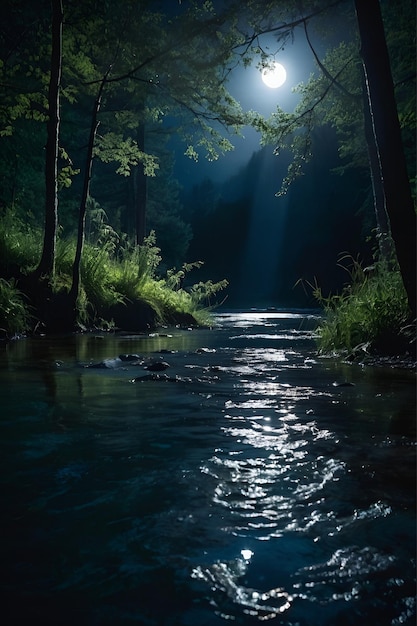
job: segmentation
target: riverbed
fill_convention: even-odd
[[[416,526],[415,521],[415,450],[416,384],[415,371],[378,367],[364,367],[317,355],[315,333],[319,317],[308,311],[251,311],[217,313],[210,329],[167,328],[148,335],[100,333],[61,337],[39,337],[5,343],[0,350],[1,542],[1,617],[4,624],[89,625],[203,626],[272,624],[290,626],[396,626],[415,623]]]

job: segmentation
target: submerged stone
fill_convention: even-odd
[[[120,360],[125,361],[138,361],[141,359],[140,355],[136,354],[120,354],[119,357]]]
[[[156,372],[160,372],[165,370],[171,366],[166,362],[164,361],[156,361],[145,366],[145,368],[149,371]]]
[[[122,364],[122,360],[118,357],[114,357],[116,358],[109,358],[97,363],[90,364],[86,366],[87,368],[104,369],[114,369],[121,366]]]

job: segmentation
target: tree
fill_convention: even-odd
[[[87,203],[89,196],[95,139],[99,123],[98,116],[100,109],[104,90],[108,74],[106,73],[99,85],[97,96],[95,100],[92,115],[90,132],[87,150],[84,178],[78,218],[77,241],[75,257],[73,265],[72,279],[72,283],[69,294],[70,304],[75,315],[77,299],[78,299],[81,276],[81,260],[85,236],[85,223]]]
[[[370,0],[366,3],[355,0],[355,5],[361,42],[361,54],[363,62],[367,93],[372,120],[372,127],[378,154],[380,173],[383,184],[386,205],[398,261],[412,315],[416,318],[416,289],[417,285],[416,264],[416,219],[402,140],[389,58],[380,8],[378,0]]]
[[[188,134],[187,138],[199,136],[198,144],[205,148],[210,159],[218,158],[218,151],[230,150],[231,144],[213,127],[218,122],[228,127],[242,124],[242,116],[238,106],[226,92],[222,79],[216,74],[220,58],[225,59],[225,49],[207,45],[207,55],[203,60],[195,54],[195,48],[204,41],[212,43],[219,26],[218,18],[199,9],[190,11],[169,22],[168,37],[162,17],[153,13],[148,2],[143,1],[140,12],[136,3],[130,2],[123,8],[125,26],[132,30],[132,39],[127,38],[128,32],[123,29],[123,43],[120,38],[119,19],[114,19],[121,7],[105,6],[103,15],[107,26],[107,47],[112,50],[111,62],[102,78],[86,80],[86,85],[100,85],[93,109],[84,174],[84,181],[79,213],[77,243],[70,297],[75,306],[80,284],[80,269],[84,236],[86,207],[90,191],[91,172],[94,155],[106,162],[115,161],[119,163],[118,172],[128,176],[134,167],[136,214],[136,242],[140,245],[145,234],[146,185],[144,175],[154,175],[157,164],[155,157],[145,152],[144,124],[147,114],[157,120],[169,113],[186,117],[188,123],[190,114],[197,123],[197,131]],[[90,57],[96,75],[107,59],[103,49],[91,46]],[[100,113],[104,96],[108,111],[121,111],[115,126],[110,114],[105,112],[100,117],[107,127],[106,134],[97,135]],[[127,119],[126,100],[129,100],[130,120],[136,113],[136,123],[118,133],[111,130]],[[186,149],[192,158],[197,158],[197,150],[191,145]],[[87,30],[95,29],[102,22],[93,20]],[[137,31],[143,29],[144,37],[138,40]],[[151,27],[151,37],[144,31],[146,27]],[[220,97],[212,96],[217,88]],[[131,134],[135,128],[137,133],[134,139]],[[199,87],[195,87],[197,75]]]
[[[47,138],[45,156],[45,219],[44,238],[42,255],[35,274],[38,278],[43,276],[50,280],[54,276],[56,242],[58,222],[58,165],[60,118],[60,93],[62,62],[62,45],[63,13],[62,0],[52,0],[52,32],[51,65],[48,96],[48,107]]]
[[[39,72],[39,61],[35,56],[40,39],[30,40],[30,72],[27,60],[18,59],[10,72],[8,52],[2,55],[1,75],[11,79],[2,81],[2,90],[7,95],[0,113],[3,134],[13,132],[13,123],[22,116],[30,123],[44,120],[46,110],[49,134],[47,156],[48,187],[45,199],[46,213],[44,247],[38,273],[52,276],[56,235],[58,152],[65,154],[70,138],[67,121],[78,117],[79,122],[71,132],[71,157],[76,161],[84,162],[82,188],[79,192],[78,242],[71,295],[76,299],[79,288],[85,216],[94,159],[113,164],[120,175],[126,176],[143,168],[147,175],[154,173],[158,165],[158,155],[143,138],[142,130],[149,121],[162,127],[174,126],[184,141],[186,155],[195,160],[203,153],[211,161],[232,147],[228,133],[239,132],[241,127],[249,122],[262,131],[265,139],[288,145],[290,134],[297,157],[289,173],[290,178],[297,175],[311,151],[311,132],[317,122],[319,107],[340,88],[349,64],[343,64],[334,72],[322,72],[321,93],[315,91],[318,102],[292,114],[278,110],[271,120],[266,121],[256,114],[245,114],[227,91],[227,81],[231,71],[239,62],[248,63],[255,57],[261,66],[267,62],[268,52],[262,48],[260,36],[275,33],[278,39],[277,50],[291,39],[295,27],[306,27],[316,18],[345,11],[353,5],[345,0],[317,0],[301,3],[297,0],[247,0],[244,13],[240,2],[220,3],[218,12],[212,2],[182,4],[169,11],[157,11],[152,0],[127,0],[123,3],[89,0],[82,3],[66,3],[65,37],[62,41],[62,6],[59,0],[54,0],[53,50],[50,57],[49,100],[45,108],[45,62]],[[404,225],[412,233],[409,203],[404,196],[396,210],[392,208],[398,197],[393,184],[387,196],[386,177],[378,168],[378,180],[383,180],[386,200],[390,197],[390,220],[402,274],[411,300],[413,287],[411,267],[413,254],[412,235],[403,236]],[[372,65],[375,42],[364,29],[362,35],[367,85],[372,85],[372,76],[378,75]],[[30,20],[36,19],[31,2],[15,3],[9,1],[7,6],[15,11],[16,19],[13,28],[18,33],[18,17],[29,16]],[[369,99],[374,128],[380,113],[377,92],[370,86]],[[22,67],[31,76],[31,89],[25,89],[21,75]],[[366,17],[358,17],[358,23],[367,24],[376,9],[373,1]],[[380,155],[384,144],[379,132],[372,132]],[[61,78],[60,44],[65,52]],[[45,35],[45,22],[39,21],[39,33]],[[137,226],[138,241],[144,229]],[[75,169],[69,168],[67,180]],[[398,143],[394,147],[397,152],[402,146]],[[42,15],[47,15],[45,2]],[[61,128],[61,141],[56,140]]]

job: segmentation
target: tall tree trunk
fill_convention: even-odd
[[[416,217],[403,147],[389,59],[380,7],[378,0],[354,0],[361,43],[361,53],[376,145],[377,147],[380,171],[383,182],[386,206],[400,270],[412,315],[416,317]]]
[[[371,111],[370,110],[365,81],[363,79],[363,102],[364,128],[368,154],[370,174],[374,203],[374,208],[377,227],[377,239],[381,260],[391,267],[395,259],[395,250],[390,229],[389,219],[387,214],[383,181],[381,175],[378,153],[373,128]]]
[[[43,249],[40,261],[35,273],[37,277],[45,276],[48,280],[53,276],[55,267],[56,240],[58,221],[58,191],[57,184],[58,162],[60,119],[60,91],[62,60],[62,35],[63,13],[62,0],[52,0],[52,40],[51,67],[48,96],[48,103],[49,113],[47,125],[47,134],[45,168],[45,219]]]
[[[82,195],[80,203],[78,222],[77,243],[75,256],[73,266],[72,283],[69,295],[72,308],[75,316],[76,305],[79,293],[81,277],[81,261],[85,237],[85,223],[87,203],[90,187],[93,159],[93,154],[97,129],[99,125],[98,116],[100,110],[103,91],[106,83],[108,72],[102,79],[94,105],[92,115],[85,168]]]
[[[133,185],[134,183],[134,200],[133,198],[135,214],[136,238],[136,244],[141,246],[146,235],[146,214],[147,192],[147,178],[144,172],[144,167],[142,163],[139,163],[135,168]],[[145,145],[145,127],[144,122],[140,122],[137,133],[137,140],[139,149],[144,153]]]

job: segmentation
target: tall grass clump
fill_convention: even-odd
[[[187,290],[181,287],[173,289],[170,283],[170,278],[163,278],[151,281],[145,284],[141,291],[142,298],[146,301],[154,308],[161,323],[171,323],[177,314],[190,315],[199,325],[208,325],[211,320],[210,313],[217,304],[213,302],[213,298],[216,294],[227,286],[228,282],[225,280],[214,283],[211,281],[201,282],[193,285]]]
[[[160,250],[156,245],[156,239],[155,234],[153,231],[144,240],[143,244],[139,246],[126,245],[120,250],[119,254],[120,260],[116,263],[113,278],[114,287],[118,292],[123,294],[128,299],[132,301],[144,295],[145,286],[155,280],[156,272],[161,260],[160,254]]]
[[[159,265],[161,261],[160,250],[156,244],[155,234],[153,230],[140,246],[127,246],[120,252],[120,261],[115,266],[115,271],[112,279],[115,289],[129,301],[142,300],[152,307],[161,323],[169,323],[178,314],[186,314],[192,316],[198,324],[208,324],[211,301],[216,293],[226,287],[227,281],[199,283],[193,285],[188,289],[183,288],[184,279],[191,270],[198,269],[202,266],[203,262],[184,263],[181,269],[169,269],[164,276],[158,275]]]
[[[117,271],[115,268],[112,245],[94,246],[86,244],[84,248],[81,263],[81,285],[86,295],[88,302],[95,307],[109,307],[124,299],[114,282]]]
[[[14,266],[18,266],[22,271],[26,271],[36,266],[40,254],[42,242],[42,234],[41,230],[25,225],[17,216],[14,211],[10,209],[6,209],[0,220],[0,265],[6,271]]]
[[[318,329],[318,348],[323,353],[352,351],[360,345],[383,350],[397,337],[404,337],[409,313],[407,298],[399,270],[389,269],[383,262],[376,262],[372,268],[363,268],[359,262],[351,258],[345,257],[341,261],[351,261],[348,267],[342,265],[349,273],[349,282],[339,295],[323,296],[319,287],[314,285],[313,294],[324,309],[325,316]]]
[[[18,335],[22,335],[29,331],[31,327],[32,317],[29,306],[25,300],[24,296],[17,288],[14,280],[7,281],[0,278],[0,331],[7,337],[12,337]]]

